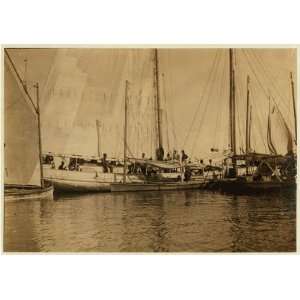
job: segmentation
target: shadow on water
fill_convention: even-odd
[[[296,197],[294,193],[288,193],[273,195],[257,195],[253,196],[229,195],[204,191],[190,191],[183,191],[124,193],[73,194],[55,195],[55,201],[41,201],[5,203],[5,220],[4,247],[5,251],[15,251],[98,252],[249,252],[296,251]]]

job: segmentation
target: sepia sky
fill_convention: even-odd
[[[130,81],[128,120],[129,118],[129,147],[133,156],[140,156],[143,151],[148,156],[153,156],[155,145],[155,107],[153,101],[153,49],[104,49],[90,48],[54,49],[12,49],[8,50],[22,78],[25,78],[24,58],[28,59],[26,79],[31,95],[35,98],[32,84],[38,81],[40,85],[42,120],[43,150],[63,153],[97,155],[97,143],[96,120],[101,121],[100,149],[110,156],[122,157],[123,139],[125,79]],[[228,144],[229,68],[228,49],[193,49],[158,49],[163,126],[163,142],[166,150],[183,149],[192,157],[206,158],[211,155],[210,148],[226,149]],[[245,148],[246,76],[250,76],[250,97],[253,113],[252,146],[258,152],[266,152],[265,146],[267,121],[269,103],[267,98],[270,94],[272,104],[278,106],[290,129],[294,135],[293,111],[289,73],[296,77],[296,49],[235,49],[235,59],[237,120],[237,131],[238,148]],[[285,143],[278,134],[278,143]]]

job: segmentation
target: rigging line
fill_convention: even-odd
[[[256,72],[252,66],[246,53],[244,52],[246,59],[250,68],[255,76],[257,81],[262,89],[267,99],[268,99],[269,95],[262,84],[258,77],[257,73]],[[276,101],[275,100],[274,98],[273,101],[274,99],[274,103],[277,107],[279,109]],[[244,51],[244,49],[241,50]]]
[[[279,119],[281,123],[281,124],[283,127],[287,127],[288,130],[291,131],[282,114],[280,110],[279,111],[277,107],[278,114],[279,112],[280,119]],[[275,96],[271,95],[271,98],[274,99],[274,97]]]
[[[223,73],[221,81],[220,90],[220,100],[221,98],[221,91],[225,90],[226,82],[227,82],[226,79],[227,70],[228,66],[227,65],[227,58],[225,53],[224,60],[224,66]],[[219,129],[220,129],[223,123],[224,115],[226,114],[222,113],[221,114],[220,121],[219,123],[218,121],[219,127],[218,131],[220,132],[219,136],[223,134],[222,133]],[[221,146],[223,147],[224,142],[223,140]],[[224,139],[226,138],[226,135],[223,135]],[[225,101],[222,101],[224,106]],[[221,112],[221,107],[220,110],[219,108],[220,112]],[[226,52],[228,51],[226,50],[225,50]],[[220,139],[221,141],[221,138]]]
[[[268,72],[268,70],[263,61],[255,52],[251,52],[249,51],[247,52],[252,53],[252,55],[254,58],[258,63],[263,71],[265,76],[269,82],[270,82],[274,89],[277,93],[279,97],[282,101],[281,103],[284,105],[287,110],[289,109],[287,105],[287,103],[289,103],[286,98],[282,96],[282,95],[275,84],[273,83],[276,81],[276,77],[272,77],[271,72]],[[249,55],[250,57],[250,54]]]
[[[216,144],[217,144],[218,139],[219,135],[219,130],[218,130],[222,124],[223,114],[221,113],[221,109],[222,108],[218,107],[216,120],[215,124],[216,123],[214,134],[215,137],[213,145],[214,145],[214,148],[218,148]],[[225,80],[226,68],[226,59],[224,56],[223,63],[223,69],[221,73],[220,79],[219,89],[218,98],[218,102],[219,102],[221,98],[221,94],[223,89],[222,86]],[[220,119],[221,117],[221,121]]]
[[[282,113],[277,104],[275,100],[275,98],[272,94],[270,95],[274,104],[278,111],[283,123],[282,124],[287,126],[288,130],[292,132],[292,129],[290,128],[293,128],[293,126],[288,125]]]
[[[38,113],[38,110],[33,101],[31,97],[26,90],[26,89],[20,76],[7,50],[8,49],[4,49],[4,51],[12,66],[15,73],[16,73],[17,77],[20,82],[20,83],[23,88],[23,90],[27,96],[31,103],[36,113]]]
[[[271,95],[273,102],[280,114],[283,119],[284,119],[284,118],[278,104],[274,97]],[[283,104],[284,106],[284,103]]]
[[[244,142],[243,144],[244,137],[242,133],[241,126],[241,118],[239,108],[238,101],[236,101],[236,111],[238,119],[238,127],[240,142],[240,148],[244,149]],[[238,82],[236,82],[237,92],[237,99],[242,99],[242,94]]]
[[[209,84],[217,59],[219,56],[219,52],[217,49],[213,60],[213,62],[210,71],[205,87],[202,91],[198,105],[193,117],[191,124],[187,133],[184,140],[183,147],[184,148],[192,130],[192,128],[196,119],[196,117],[199,111],[205,94],[208,88]]]
[[[254,109],[256,108],[256,104],[255,106],[253,101],[252,100],[252,109],[253,107],[252,115],[252,120],[254,119],[253,115],[254,117],[255,115],[258,122],[258,125],[260,130],[258,130],[260,136],[266,152],[267,152],[267,146],[265,142],[265,139],[263,133],[263,129],[265,129],[265,126],[262,125],[263,121],[263,116],[261,116],[262,112],[260,110],[256,110],[256,114],[254,114]],[[259,97],[254,97],[255,93],[256,94],[258,95],[257,88],[256,90],[255,85],[251,85],[250,88],[252,92],[253,97],[251,98],[255,99]],[[250,123],[253,124],[255,124],[255,122]],[[253,140],[255,140],[254,138]]]
[[[211,96],[213,89],[213,85],[214,87],[215,80],[212,80],[210,84],[210,87],[207,99],[202,117],[200,120],[200,123],[198,129],[196,133],[196,138],[194,141],[191,151],[191,156],[193,155],[196,143],[200,134],[200,132],[202,128],[203,122],[205,118],[206,113],[208,106],[209,100]],[[212,78],[215,79],[215,78],[219,64],[220,60],[220,55],[216,65],[215,66],[214,70],[212,73]]]
[[[259,55],[254,53],[256,52],[252,52],[252,55],[260,64],[266,76],[266,77],[270,77],[268,78],[271,84],[273,85],[274,89],[278,94],[279,98],[281,98],[283,106],[284,105],[286,105],[287,110],[289,109],[286,103],[289,103],[288,99],[285,97],[283,97],[280,91],[276,85],[274,83],[279,76],[278,75],[274,77],[271,74],[274,72],[269,72],[270,68],[269,71],[267,67],[264,63],[261,57],[257,56]]]
[[[173,74],[172,69],[170,66],[170,51],[168,48],[167,53],[167,61],[169,73],[168,79],[169,77],[169,82],[170,94],[172,100],[174,95],[173,91],[172,84],[174,82],[173,79]],[[171,105],[171,120],[172,126],[173,140],[173,144],[174,148],[178,149],[178,143],[176,134],[175,130],[175,126],[174,113],[173,105]]]
[[[165,111],[166,127],[167,143],[168,153],[170,150],[169,135],[169,131],[168,116],[167,101],[166,96],[165,79],[164,73],[162,73],[163,83],[163,90],[165,106]]]
[[[240,101],[236,101],[236,109],[238,117],[238,124],[240,143],[240,147],[238,147],[244,151],[244,146],[245,146],[244,142],[245,138],[244,134],[245,132],[244,128],[244,124],[245,123],[241,122],[243,113],[243,109],[240,109],[246,106],[246,102],[242,100],[246,98],[247,97],[242,95],[246,95],[246,93],[244,93],[242,86],[243,88],[244,81],[241,82],[241,80],[236,80],[237,93],[237,97]],[[240,55],[236,50],[236,61],[238,61],[236,69],[240,69],[236,72],[242,73],[240,66],[242,65],[241,63],[241,59]]]

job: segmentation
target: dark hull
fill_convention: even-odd
[[[271,181],[251,182],[243,181],[236,179],[224,179],[217,181],[212,181],[207,184],[207,189],[213,190],[217,190],[228,193],[239,194],[248,194],[278,192],[285,190],[292,190],[290,191],[296,190],[296,185],[295,181],[283,182]]]

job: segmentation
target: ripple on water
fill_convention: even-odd
[[[45,202],[41,201],[5,203],[5,222],[4,245],[5,251],[43,251],[70,252],[74,251],[87,252],[160,252],[229,252],[246,251],[265,252],[296,251],[296,200],[294,195],[233,196],[203,191],[187,191],[171,192],[156,192],[107,194],[93,194],[56,196],[55,201]]]

